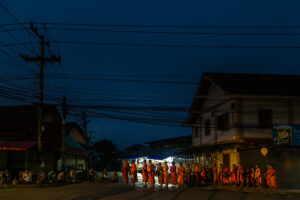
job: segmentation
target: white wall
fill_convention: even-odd
[[[290,123],[288,109],[289,111],[289,103],[287,99],[278,99],[267,97],[264,98],[260,97],[253,98],[247,97],[248,98],[242,97],[242,117],[243,135],[245,138],[258,139],[271,139],[273,135],[272,128],[266,129],[258,128],[259,124],[258,117],[258,110],[263,109],[272,110],[273,124],[286,124]],[[236,118],[237,114],[234,114],[235,118],[233,121],[231,111],[231,105],[235,101],[230,101],[226,102],[226,100],[230,99],[231,97],[225,94],[223,90],[217,86],[213,85],[209,91],[206,99],[203,105],[203,111],[207,111],[207,112],[202,113],[200,117],[201,121],[197,122],[197,126],[201,127],[200,133],[198,133],[202,135],[202,145],[215,144],[215,130],[217,127],[215,123],[215,120],[212,116],[212,111],[215,111],[215,115],[219,116],[227,112],[229,113],[230,126],[233,126],[237,124]],[[221,131],[217,131],[217,142],[222,143],[234,141],[237,139],[237,128],[230,127],[228,131],[223,132]],[[293,100],[292,107],[293,114],[294,124],[300,124],[300,100]],[[211,126],[210,136],[205,136],[205,121],[210,118]],[[200,145],[200,137],[196,138],[194,136],[194,131],[193,133],[193,145],[195,146]],[[218,106],[214,108],[217,104]]]
[[[225,101],[230,98],[230,97],[226,95],[222,89],[215,85],[212,85],[212,86],[207,95],[207,97],[203,105],[203,110],[210,110],[202,114],[201,118],[201,122],[198,122],[198,125],[201,126],[202,144],[203,145],[215,144],[215,131],[216,131],[218,132],[217,137],[217,141],[222,143],[223,142],[232,141],[236,139],[236,129],[234,128],[230,128],[229,131],[223,132],[221,131],[217,131],[217,126],[216,127],[215,120],[212,115],[213,110],[214,111],[216,116],[219,116],[227,112],[229,112],[229,119],[231,123],[233,121],[232,120],[230,112],[230,106],[232,102],[233,101],[231,101],[224,103],[224,101]],[[210,135],[206,136],[205,135],[205,121],[210,118],[211,128]],[[193,145],[200,145],[200,138],[194,138],[193,136]],[[221,105],[213,109],[212,109],[216,104],[221,104]],[[194,136],[194,131],[193,134]]]
[[[259,126],[258,111],[260,109],[265,109],[272,110],[272,116],[273,124],[278,124],[276,123],[284,124],[289,123],[288,120],[288,104],[287,100],[264,99],[252,98],[248,98],[243,100],[243,126],[246,126],[243,130],[244,136],[246,138],[272,138],[273,132],[272,133],[272,128],[268,129],[263,129],[257,127]]]

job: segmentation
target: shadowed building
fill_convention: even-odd
[[[19,170],[28,168],[29,169],[39,169],[39,160],[37,150],[37,117],[38,107],[34,103],[29,105],[11,106],[6,106],[0,107],[0,169],[8,169]],[[60,114],[55,105],[44,105],[43,112],[44,116],[43,117],[44,121],[43,126],[44,131],[42,135],[43,152],[46,170],[61,168],[61,127],[62,121]],[[65,153],[66,151],[66,167],[71,168],[87,169],[87,161],[90,154],[88,141],[88,137],[84,133],[76,122],[66,123]]]
[[[37,151],[37,119],[38,107],[34,104],[29,105],[11,106],[0,107],[0,168],[12,169],[39,168],[39,161]],[[44,132],[42,136],[43,150],[45,165],[48,168],[56,168],[56,164],[60,149],[61,141],[61,130],[60,132],[61,117],[55,105],[45,105],[43,115],[44,113]]]
[[[242,74],[208,73],[203,73],[187,118],[184,125],[191,127],[193,132],[191,154],[194,154],[196,161],[203,165],[223,164],[229,167],[239,162],[245,166],[254,167],[255,164],[259,164],[261,168],[265,169],[267,162],[274,164],[278,173],[279,186],[299,187],[300,174],[297,169],[300,165],[299,144],[290,142],[284,145],[273,145],[273,126],[276,124],[300,124],[300,92],[299,88],[300,82],[300,76],[296,75]],[[265,159],[261,154],[259,150],[263,147],[269,148],[269,153]]]

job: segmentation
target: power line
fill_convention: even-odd
[[[74,23],[54,22],[34,22],[37,24],[59,25],[62,26],[89,26],[110,27],[116,27],[137,28],[186,28],[191,29],[189,28],[204,29],[300,29],[300,26],[297,25],[293,26],[288,26],[284,25],[280,26],[274,26],[264,25],[260,26],[254,25],[255,26],[248,25],[250,26],[230,25],[180,25],[145,25],[139,24],[141,25],[127,24],[95,24],[89,23],[91,24],[85,23]]]
[[[57,42],[62,44],[87,45],[91,45],[110,46],[123,46],[142,47],[158,47],[177,48],[204,48],[223,49],[299,49],[300,47],[300,46],[252,46],[240,45],[242,46],[235,45],[237,46],[227,45],[190,45],[170,44],[155,44],[135,43],[119,43],[103,42],[99,42],[79,41],[57,41]]]

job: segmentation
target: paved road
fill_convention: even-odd
[[[78,184],[68,185],[57,187],[40,188],[30,187],[24,187],[4,189],[0,189],[0,200],[33,200],[37,199],[46,200],[96,200],[100,199],[107,200],[134,200],[145,199],[149,200],[153,199],[158,200],[162,199],[165,200],[191,200],[195,199],[200,200],[215,200],[219,199],[240,200],[266,200],[299,199],[299,196],[286,196],[270,194],[251,193],[231,192],[227,191],[205,190],[198,188],[190,188],[182,190],[164,190],[166,189],[161,190],[157,188],[154,189],[137,187],[136,189],[127,188],[120,184],[82,183]]]

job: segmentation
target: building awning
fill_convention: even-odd
[[[37,145],[37,142],[35,141],[9,141],[11,142],[0,143],[0,150],[5,151],[27,151],[28,149]]]
[[[69,146],[74,148],[75,149],[81,150],[82,151],[86,151],[86,149],[79,144],[76,140],[69,135],[68,134],[65,138],[65,144]]]
[[[65,148],[65,153],[68,155],[72,155],[81,156],[85,157],[91,154],[92,153],[86,150],[84,151],[73,147],[68,145],[66,145]]]
[[[160,149],[148,147],[149,146],[145,146],[135,151],[128,153],[121,157],[124,159],[134,159],[142,157],[150,159],[153,159],[162,160],[166,158],[176,156],[176,154],[177,154],[183,150],[182,148],[164,148]]]

